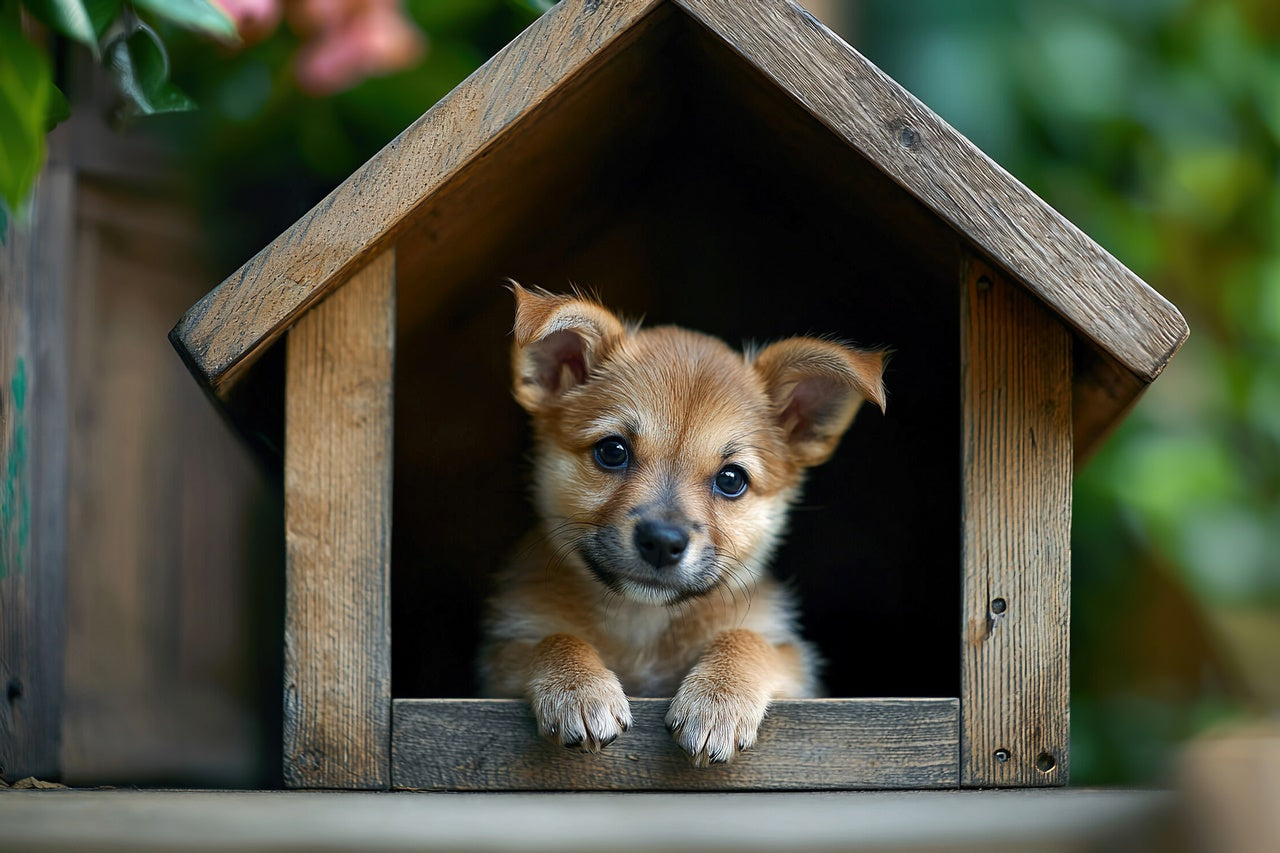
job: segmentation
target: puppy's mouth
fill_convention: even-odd
[[[713,551],[709,546],[702,555],[685,555],[679,563],[657,569],[622,547],[620,536],[610,527],[581,543],[576,551],[592,575],[609,590],[621,596],[646,603],[674,605],[702,596],[715,588],[720,580]]]

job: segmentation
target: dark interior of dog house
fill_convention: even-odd
[[[489,577],[534,522],[527,501],[528,424],[510,394],[509,353],[513,305],[504,278],[559,291],[578,285],[623,315],[711,332],[736,345],[812,332],[894,351],[886,373],[888,415],[865,406],[831,463],[813,470],[773,570],[793,581],[803,604],[803,628],[826,656],[826,689],[831,696],[955,696],[959,693],[960,533],[959,292],[961,239],[735,54],[680,13],[664,7],[623,46],[598,59],[525,122],[500,138],[422,210],[399,238],[392,596],[393,693],[398,697],[474,696],[472,661]]]

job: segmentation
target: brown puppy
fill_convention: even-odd
[[[594,752],[609,744],[632,723],[627,696],[674,696],[665,721],[696,765],[725,761],[752,745],[771,699],[816,694],[816,655],[798,633],[792,596],[768,576],[767,566],[808,467],[827,461],[865,399],[884,409],[883,353],[858,350],[815,338],[792,338],[743,356],[714,338],[672,326],[641,330],[625,324],[596,302],[513,286],[516,299],[513,362],[516,400],[531,414],[535,436],[534,496],[541,523],[500,577],[489,610],[480,667],[486,695],[529,698],[541,733],[566,746]]]

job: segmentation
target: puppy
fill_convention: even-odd
[[[513,286],[516,302],[513,360],[515,398],[531,417],[534,432],[533,493],[541,523],[497,580],[497,592],[490,601],[479,667],[485,695],[528,698],[541,734],[564,746],[593,753],[610,744],[632,724],[627,696],[673,696],[665,723],[696,766],[725,762],[753,744],[771,699],[817,694],[817,655],[798,633],[793,597],[766,573],[807,469],[828,460],[865,399],[884,409],[883,355],[809,337],[791,338],[742,355],[715,338],[676,327],[639,328],[624,323],[597,302]]]

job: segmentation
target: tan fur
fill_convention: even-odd
[[[499,577],[489,608],[480,672],[485,695],[528,697],[543,734],[564,745],[592,752],[612,742],[632,721],[625,696],[674,696],[666,722],[696,765],[726,761],[751,744],[772,698],[811,695],[818,691],[816,655],[798,634],[792,597],[766,571],[806,468],[827,460],[865,398],[884,408],[883,356],[812,338],[792,338],[745,357],[714,338],[674,327],[638,330],[590,300],[526,290],[512,283],[517,302],[513,367],[516,398],[531,415],[534,432],[534,498],[541,522]],[[594,456],[597,443],[615,436],[626,441],[629,462],[624,470],[604,467]],[[747,471],[747,492],[733,499],[712,489],[718,475],[730,464]],[[655,557],[651,524],[680,531],[668,561]]]

